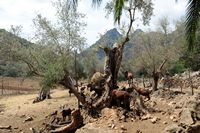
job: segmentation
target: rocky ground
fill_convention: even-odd
[[[124,132],[131,133],[140,133],[138,132],[147,133],[161,133],[159,132],[168,133],[181,132],[200,133],[200,94],[196,94],[193,96],[186,94],[178,93],[173,91],[163,90],[159,90],[153,95],[151,100],[145,103],[149,111],[150,112],[142,116],[138,116],[127,118],[126,123],[124,120],[119,114],[117,109],[109,109],[107,108],[102,111],[102,115],[100,119],[96,120],[95,121],[85,125],[83,128],[77,130],[78,133],[88,132],[92,133],[93,132],[103,132],[120,133]]]
[[[140,132],[145,133],[174,132],[179,132],[177,131],[190,132],[196,130],[196,133],[199,133],[200,129],[200,96],[196,91],[196,94],[192,96],[191,94],[186,94],[171,90],[172,91],[164,90],[159,90],[153,94],[151,100],[144,103],[149,111],[147,114],[140,116],[133,112],[128,112],[126,120],[121,108],[107,108],[103,109],[100,118],[88,118],[84,126],[76,131],[78,133],[90,133],[97,132],[102,133],[106,132],[113,133],[138,133]],[[0,133],[5,133],[9,132],[18,133],[32,133],[35,131],[39,131],[48,132],[47,130],[43,130],[47,119],[47,116],[56,110],[59,110],[64,104],[71,108],[76,108],[76,104],[77,102],[74,96],[69,97],[66,90],[55,90],[52,95],[52,99],[48,99],[40,103],[32,104],[32,101],[36,95],[32,94],[28,95],[8,96],[0,97],[0,128],[8,128],[6,129],[0,129]]]

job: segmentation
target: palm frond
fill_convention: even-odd
[[[102,1],[103,0],[92,0],[92,6],[95,7],[99,7],[101,5]]]
[[[117,0],[115,1],[114,10],[114,20],[115,24],[117,21],[119,25],[120,23],[121,16],[122,14],[122,9],[123,11],[125,1],[128,1],[126,0]]]
[[[78,0],[68,0],[66,4],[70,5],[69,6],[69,8],[76,10],[78,5]]]
[[[196,37],[196,32],[199,26],[200,14],[200,0],[189,0],[186,13],[186,38],[188,45],[188,50],[190,51],[194,49]]]

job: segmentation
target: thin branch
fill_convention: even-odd
[[[122,43],[122,47],[124,47],[125,43],[129,41],[129,36],[132,26],[132,25],[134,21],[134,19],[136,7],[134,8],[133,9],[133,13],[132,15],[131,8],[128,9],[130,20],[130,22],[129,27],[124,40]]]
[[[38,71],[30,62],[24,59],[17,59],[20,61],[25,62],[23,63],[27,64],[28,67],[30,71],[37,75],[41,77],[45,76],[39,72]]]
[[[158,71],[162,71],[161,70],[166,62],[167,60],[166,58],[159,67],[158,70]]]

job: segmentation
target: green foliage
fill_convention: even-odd
[[[169,73],[173,75],[177,73],[183,73],[186,69],[184,64],[179,61],[180,62],[177,62],[171,65],[171,66],[168,71],[169,71]]]
[[[118,76],[118,80],[123,81],[127,80],[126,79],[124,75],[124,72],[123,71],[119,71]]]
[[[150,75],[149,74],[148,71],[144,68],[143,68],[139,69],[139,70],[135,72],[135,77],[144,77],[142,76],[146,77]]]
[[[44,76],[41,82],[41,86],[46,89],[54,87],[54,86],[57,82],[63,78],[64,74],[64,70],[63,65],[59,64],[49,64],[48,68],[47,69],[44,74]]]
[[[189,68],[195,71],[200,69],[200,27],[197,30],[197,35],[195,40],[194,41],[195,46],[194,44],[193,49],[192,51],[185,50],[183,56],[179,59],[182,61],[186,68]],[[200,23],[198,24],[200,25]]]
[[[7,62],[4,64],[0,64],[0,76],[4,76],[15,77],[25,76],[26,75],[26,71],[24,70],[26,70],[24,64],[20,64],[15,62]]]
[[[122,12],[125,2],[129,1],[127,0],[117,0],[115,1],[114,10],[114,21],[119,23],[120,25],[120,20],[122,13]]]
[[[200,52],[196,51],[192,51],[194,52],[186,52],[180,59],[183,63],[186,68],[190,68],[194,71],[196,71],[200,69]]]
[[[10,76],[14,77],[19,76],[23,76],[27,75],[27,68],[24,62],[18,61],[17,59],[20,55],[25,54],[25,51],[30,48],[33,44],[30,42],[20,37],[19,36],[20,32],[22,27],[20,26],[15,26],[17,27],[11,26],[11,32],[1,29],[0,32],[0,68],[1,70],[0,75],[6,76]],[[26,57],[27,59],[27,56]]]
[[[120,24],[121,18],[123,11],[131,10],[131,16],[130,16],[133,21],[135,21],[135,14],[136,12],[141,14],[141,19],[143,24],[146,25],[149,23],[150,19],[153,14],[153,5],[151,0],[146,1],[144,0],[117,0],[113,1],[109,1],[106,5],[105,8],[107,12],[107,16],[112,13],[114,14],[114,22]]]
[[[86,25],[83,19],[85,15],[78,12],[70,8],[70,0],[59,0],[53,3],[55,8],[57,12],[56,16],[57,18],[55,23],[40,15],[38,15],[34,20],[35,27],[37,30],[36,35],[37,39],[37,43],[38,43],[40,47],[45,47],[36,51],[33,57],[36,57],[32,63],[33,64],[34,62],[36,66],[36,70],[39,70],[43,78],[41,85],[45,88],[50,88],[54,86],[57,82],[63,78],[64,70],[67,70],[70,74],[70,75],[75,77],[75,63],[74,56],[76,51],[80,52],[84,48],[85,44],[85,38],[81,36]],[[76,67],[76,71],[79,79],[84,76],[82,63],[80,61],[77,56]]]

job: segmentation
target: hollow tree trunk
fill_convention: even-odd
[[[110,88],[111,86],[110,91],[112,91],[114,89],[118,88],[117,87],[118,74],[121,64],[123,52],[124,47],[125,43],[129,41],[129,40],[128,36],[127,36],[122,43],[115,47],[111,49],[107,48],[108,47],[103,48],[104,51],[106,55],[106,59],[104,69],[104,74],[106,75],[105,77],[109,78],[109,75],[111,79]]]

